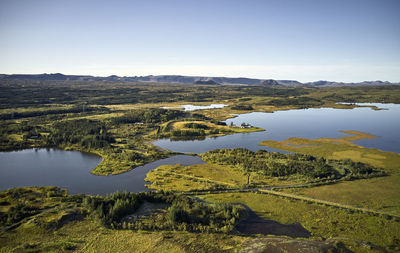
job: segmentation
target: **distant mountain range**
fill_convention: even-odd
[[[0,80],[15,80],[60,81],[101,81],[124,82],[141,82],[164,83],[198,84],[201,85],[235,85],[270,86],[300,86],[319,87],[342,86],[358,86],[393,85],[400,85],[400,82],[394,83],[386,81],[367,81],[355,83],[349,83],[329,81],[319,81],[303,83],[295,80],[284,80],[262,79],[245,78],[241,77],[237,78],[223,77],[188,76],[174,75],[159,75],[155,76],[151,75],[145,76],[119,76],[113,75],[105,77],[92,76],[88,75],[66,75],[59,73],[53,74],[14,74],[10,75],[4,74],[0,74]]]

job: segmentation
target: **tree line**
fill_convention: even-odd
[[[109,132],[106,126],[103,122],[94,120],[82,119],[76,120],[70,120],[58,122],[54,124],[51,128],[50,133],[46,139],[46,144],[49,146],[57,146],[63,144],[77,144],[83,147],[88,148],[100,148],[109,147],[111,142],[112,143],[115,141]]]
[[[177,110],[172,110],[157,108],[150,108],[146,109],[141,109],[133,110],[124,114],[123,116],[117,117],[113,119],[113,122],[117,124],[136,123],[158,123],[165,122],[185,116],[186,114],[185,112]]]
[[[15,112],[0,114],[0,120],[20,119],[21,118],[34,117],[51,115],[56,114],[76,113],[95,112],[105,112],[109,111],[109,109],[105,107],[99,107],[87,106],[83,105],[81,106],[75,105],[74,107],[68,108],[51,109],[45,110],[40,110],[21,112]]]
[[[209,151],[201,155],[202,159],[206,162],[234,166],[241,168],[245,173],[249,173],[253,172],[268,176],[277,177],[288,176],[297,174],[313,178],[333,178],[338,176],[337,168],[341,168],[347,170],[348,176],[356,177],[360,176],[379,175],[383,173],[370,165],[358,162],[354,162],[349,159],[345,160],[328,160],[304,154],[285,154],[274,152],[270,152],[263,150],[259,150],[255,152],[242,148],[234,149],[220,149]]]

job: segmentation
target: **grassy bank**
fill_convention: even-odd
[[[353,141],[363,139],[375,138],[375,136],[368,134],[355,131],[341,131],[345,133],[352,135],[339,138],[331,138],[309,139],[293,137],[283,141],[263,141],[259,144],[266,146],[286,151],[311,155],[328,159],[350,159],[354,161],[366,163],[378,167],[384,168],[389,172],[398,172],[400,168],[400,155],[393,152],[388,152],[372,148],[367,148],[353,144]]]

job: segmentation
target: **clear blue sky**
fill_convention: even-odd
[[[126,76],[169,74],[268,78],[307,81],[324,80],[347,81],[379,80],[400,81],[400,0],[281,0],[245,1],[225,0],[140,1],[30,0],[0,0],[0,73],[44,73],[87,74],[104,76],[113,74]]]

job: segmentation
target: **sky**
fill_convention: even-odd
[[[269,79],[308,81],[325,80],[351,82],[377,80],[400,82],[400,0],[394,0],[226,0],[153,0],[132,1],[48,0],[0,0],[0,73],[10,74],[25,73],[31,74],[46,73],[80,74],[102,76],[114,75],[131,76],[175,74],[180,75],[246,77]]]

